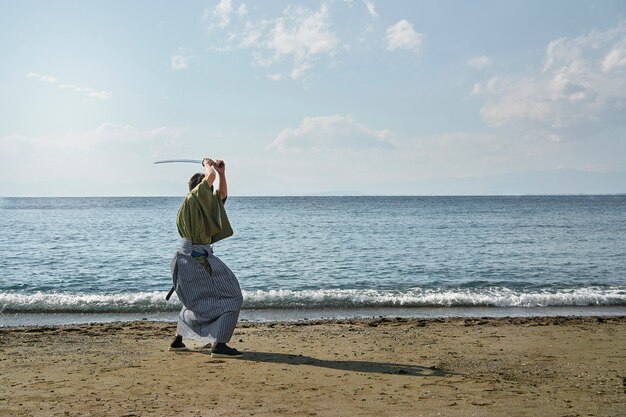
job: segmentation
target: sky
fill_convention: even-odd
[[[626,4],[623,0],[427,1],[336,0],[318,1],[62,1],[0,1],[0,196],[184,196],[188,178],[202,167],[189,164],[153,164],[154,160],[207,157],[225,160],[230,195],[404,195],[626,193]]]

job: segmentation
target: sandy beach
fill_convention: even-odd
[[[215,360],[199,343],[190,343],[195,351],[175,353],[166,350],[176,324],[144,321],[136,322],[12,328],[0,328],[0,366],[2,373],[0,416],[434,416],[626,416],[626,317],[551,318],[447,319],[375,319],[299,323],[239,324],[231,344],[246,352],[243,359]]]

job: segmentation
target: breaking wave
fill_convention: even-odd
[[[243,291],[244,299],[244,309],[314,309],[335,308],[348,309],[353,308],[400,307],[404,308],[417,307],[529,307],[608,306],[626,306],[626,287],[589,287],[572,289],[524,291],[498,287],[475,289],[425,289],[415,288],[404,291],[361,289],[283,290],[267,290]],[[7,292],[0,294],[0,313],[110,313],[157,312],[176,311],[181,307],[174,294],[170,302],[165,301],[166,291],[146,292],[109,294],[96,294],[61,292],[41,292],[29,293]]]

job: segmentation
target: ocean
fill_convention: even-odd
[[[245,296],[241,320],[306,320],[322,318],[374,316],[477,316],[581,314],[626,315],[626,195],[608,196],[368,197],[229,197],[226,206],[235,234],[214,246],[215,253],[236,273]],[[180,304],[174,297],[166,303],[165,296],[171,286],[170,263],[179,243],[174,217],[183,197],[67,198],[5,198],[0,199],[0,326],[135,319],[175,320]]]

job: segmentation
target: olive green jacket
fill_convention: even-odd
[[[189,192],[179,209],[177,214],[176,221],[178,231],[181,237],[189,239],[195,244],[211,244],[228,237],[232,236],[233,232],[224,207],[224,201],[220,198],[219,191],[212,188],[204,179],[199,185]]]

